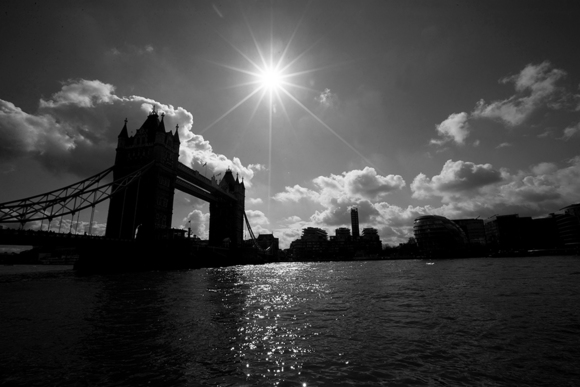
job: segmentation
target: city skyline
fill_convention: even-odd
[[[170,7],[150,2],[106,3],[57,3],[9,2],[4,11],[0,28],[7,39],[0,65],[4,73],[0,80],[0,202],[31,196],[81,180],[113,165],[117,138],[127,117],[131,135],[140,127],[153,107],[164,114],[167,129],[178,126],[181,140],[180,161],[210,177],[231,168],[246,184],[246,210],[255,233],[274,234],[284,249],[309,226],[331,231],[351,224],[350,207],[357,206],[361,228],[376,227],[383,243],[398,244],[413,235],[413,219],[430,213],[453,219],[516,213],[525,216],[542,216],[580,200],[580,57],[574,25],[580,13],[568,2],[529,2],[524,10],[517,3],[483,2],[328,2],[174,2]],[[207,238],[209,205],[176,191],[172,227],[194,227],[193,233]],[[106,222],[106,208],[96,217],[101,226]]]

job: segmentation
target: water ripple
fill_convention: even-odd
[[[580,286],[574,273],[580,272],[580,260],[576,257],[549,258],[442,260],[428,266],[425,261],[298,263],[286,263],[174,272],[159,272],[87,277],[53,275],[0,281],[2,304],[0,327],[0,385],[20,386],[68,385],[115,386],[138,385],[191,386],[461,386],[571,386],[580,384],[577,360],[580,356]]]

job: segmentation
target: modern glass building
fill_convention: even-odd
[[[468,241],[466,234],[456,223],[442,216],[432,215],[426,215],[415,219],[413,228],[416,241],[419,248],[422,252],[431,254],[448,253],[456,252],[465,249]]]

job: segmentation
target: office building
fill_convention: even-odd
[[[468,241],[464,231],[454,222],[442,216],[434,215],[425,215],[415,219],[413,228],[416,241],[419,249],[423,252],[435,255],[453,253],[465,249]]]
[[[359,227],[359,225],[358,208],[355,207],[351,208],[351,218],[352,236],[354,240],[358,240],[360,236]]]

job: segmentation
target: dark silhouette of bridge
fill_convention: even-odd
[[[27,222],[48,220],[49,224],[53,219],[60,218],[60,225],[64,216],[71,215],[71,228],[75,215],[84,209],[91,208],[90,228],[92,226],[95,207],[98,203],[109,200],[106,230],[101,245],[106,246],[105,241],[115,241],[114,248],[118,249],[121,241],[131,241],[130,246],[157,245],[170,246],[175,236],[171,229],[174,191],[179,190],[208,202],[210,207],[209,246],[215,248],[240,249],[243,244],[243,230],[245,221],[252,237],[255,238],[245,215],[245,185],[229,168],[219,182],[214,176],[210,179],[178,161],[180,141],[177,125],[174,132],[165,128],[163,113],[159,114],[153,109],[139,129],[131,137],[127,128],[127,119],[118,137],[114,166],[91,177],[69,186],[40,195],[0,204],[0,223],[20,223],[23,227]],[[63,238],[43,233],[16,233],[12,232],[0,232],[0,243],[13,244],[59,243]],[[89,246],[93,250],[100,244],[93,238],[68,238],[68,244]],[[181,249],[180,254],[192,249]],[[125,253],[131,249],[123,247]],[[114,178],[110,182],[111,172]],[[140,253],[147,252],[141,248]]]
[[[177,127],[174,134],[164,128],[163,114],[159,115],[153,110],[133,137],[128,136],[127,121],[119,134],[113,176],[115,181],[120,180],[144,168],[148,168],[148,172],[135,184],[128,186],[123,192],[112,196],[110,202],[107,223],[106,236],[111,238],[132,239],[137,228],[139,238],[157,238],[163,235],[164,230],[170,229],[173,209],[173,197],[176,189],[206,201],[210,203],[209,244],[217,247],[228,241],[236,248],[242,245],[243,232],[245,189],[244,183],[233,177],[232,171],[228,169],[219,184],[215,178],[208,179],[178,161],[180,140]]]

